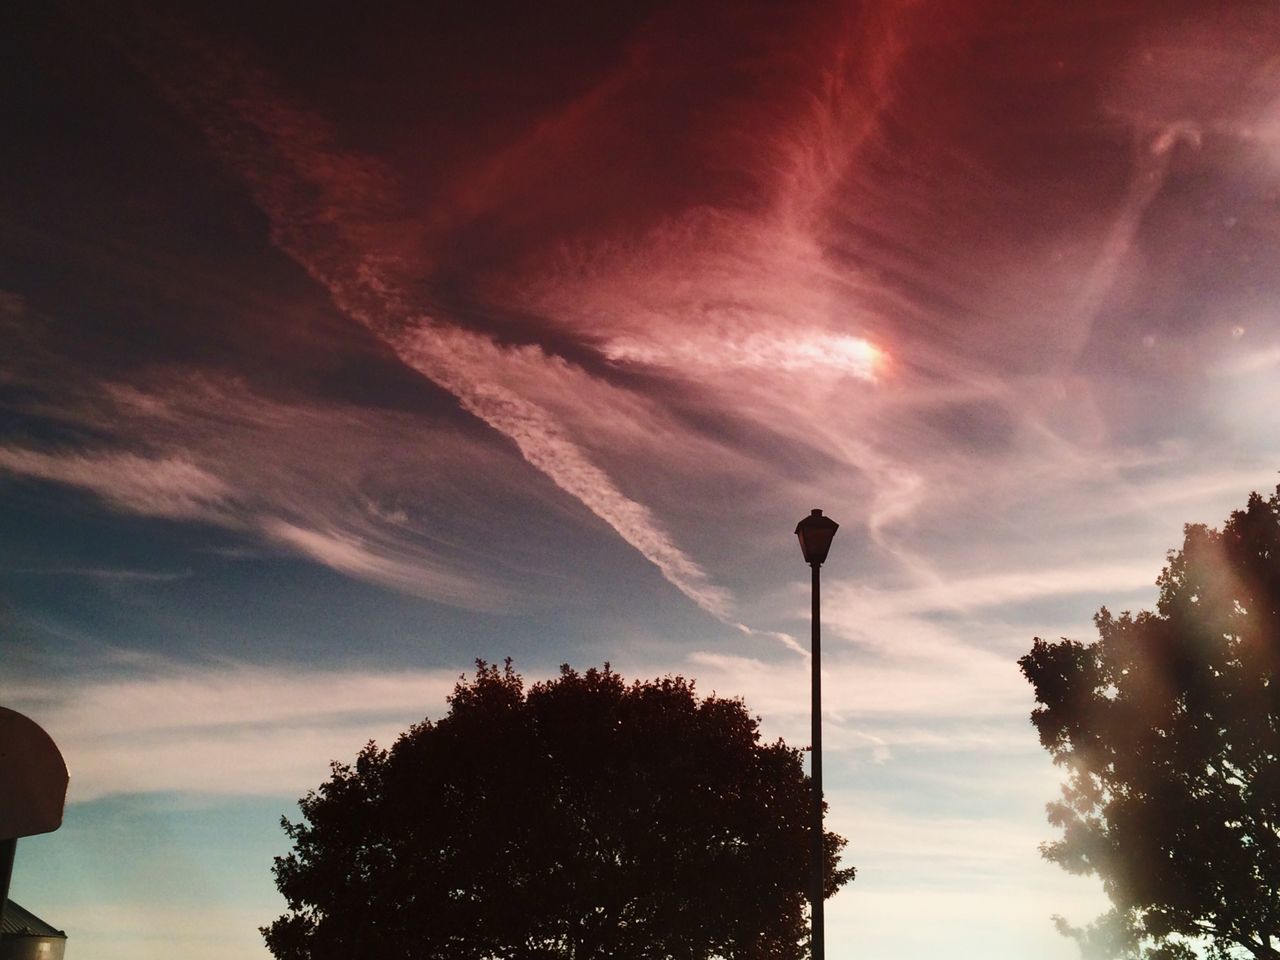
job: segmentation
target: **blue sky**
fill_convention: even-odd
[[[1155,578],[1186,522],[1219,523],[1279,470],[1280,48],[1272,6],[1130,3],[1036,8],[1020,4],[701,4],[397,5],[357,13],[336,5],[221,5],[215,13],[51,5],[0,30],[7,190],[0,211],[0,616],[0,702],[38,720],[62,746],[72,778],[64,828],[20,843],[12,896],[70,934],[75,956],[263,958],[257,929],[283,910],[268,870],[286,843],[277,820],[339,760],[443,710],[445,694],[476,658],[512,658],[528,679],[609,661],[626,677],[693,676],[703,691],[743,696],[771,736],[808,741],[807,577],[792,529],[816,505],[842,524],[824,574],[825,749],[830,817],[860,875],[828,907],[830,957],[1072,958],[1049,916],[1085,921],[1104,907],[1095,881],[1066,876],[1037,857],[1057,779],[1028,722],[1032,697],[1015,664],[1034,636],[1090,638],[1092,613],[1151,605]]]

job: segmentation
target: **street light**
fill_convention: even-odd
[[[824,841],[822,800],[820,635],[820,566],[825,561],[838,526],[836,522],[823,515],[821,509],[814,509],[795,528],[805,562],[811,566],[812,575],[811,660],[812,684],[811,747],[811,774],[813,793],[811,820],[811,875],[810,882],[811,922],[811,960],[825,960],[824,937]]]

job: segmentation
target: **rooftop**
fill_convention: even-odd
[[[0,926],[0,934],[7,936],[32,936],[65,938],[66,934],[47,923],[13,901],[8,899]]]

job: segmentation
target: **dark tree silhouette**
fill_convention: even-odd
[[[1086,930],[1058,926],[1078,939],[1086,956],[1193,957],[1193,944],[1218,957],[1280,958],[1280,609],[1280,488],[1269,499],[1253,493],[1243,511],[1233,512],[1222,531],[1188,524],[1182,549],[1171,553],[1160,577],[1158,611],[1115,617],[1104,608],[1095,617],[1100,639],[1088,645],[1068,640],[1050,644],[1038,638],[1020,664],[1040,704],[1031,715],[1043,745],[1068,772],[1061,801],[1049,805],[1049,822],[1064,829],[1061,839],[1043,846],[1043,855],[1072,872],[1099,875],[1114,909]]]
[[[415,725],[387,751],[369,743],[352,766],[334,763],[331,778],[301,800],[302,822],[283,821],[294,851],[275,860],[275,877],[289,911],[262,931],[272,953],[282,960],[341,960],[369,956],[426,960],[569,958],[591,960],[806,957],[804,900],[808,868],[808,783],[799,752],[780,742],[762,746],[756,721],[739,700],[695,697],[693,684],[679,677],[627,684],[607,666],[580,674],[564,666],[559,677],[526,690],[518,673],[479,662],[474,680],[459,680],[443,720]],[[836,865],[844,838],[826,833],[828,897],[854,876]]]

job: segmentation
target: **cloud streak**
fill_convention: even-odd
[[[145,515],[177,519],[210,519],[218,516],[231,496],[231,488],[219,478],[182,456],[145,457],[133,453],[68,451],[53,453],[4,445],[0,450],[0,470],[14,475],[65,484],[90,490],[118,508]]]
[[[338,308],[383,338],[407,365],[455,395],[463,407],[513,442],[525,460],[594,513],[657,567],[664,577],[699,606],[723,620],[729,616],[729,598],[676,544],[647,507],[625,494],[570,435],[568,425],[537,397],[551,393],[554,401],[594,399],[624,417],[634,398],[621,397],[578,367],[533,345],[510,346],[425,313],[411,302],[397,275],[413,265],[367,241],[377,235],[378,220],[395,183],[374,159],[342,152],[331,145],[324,123],[286,102],[259,71],[240,63],[234,69],[205,55],[199,84],[191,87],[189,74],[168,90],[195,115],[212,141],[250,183],[262,207],[272,219],[275,241],[328,290]]]
[[[456,545],[461,535],[448,524],[432,492],[455,489],[460,481],[443,465],[458,462],[484,466],[485,479],[468,483],[473,494],[501,482],[494,452],[426,419],[338,403],[273,399],[251,390],[245,383],[172,368],[152,371],[133,385],[79,378],[77,388],[54,399],[29,401],[42,414],[107,437],[97,449],[0,446],[0,476],[70,486],[94,494],[116,510],[136,515],[207,524],[283,552],[303,557],[357,579],[464,608],[495,609],[509,602],[513,592]],[[401,500],[412,500],[412,511],[399,507]],[[325,460],[325,470],[315,469],[316,458]]]
[[[302,670],[239,665],[181,667],[148,656],[134,662],[129,675],[118,680],[83,678],[51,688],[34,684],[6,691],[6,702],[37,718],[58,743],[72,772],[70,799],[77,803],[115,794],[170,791],[238,795],[299,795],[323,780],[331,759],[350,759],[368,739],[375,738],[387,745],[402,731],[427,715],[439,716],[457,675],[451,671],[352,672]]]

